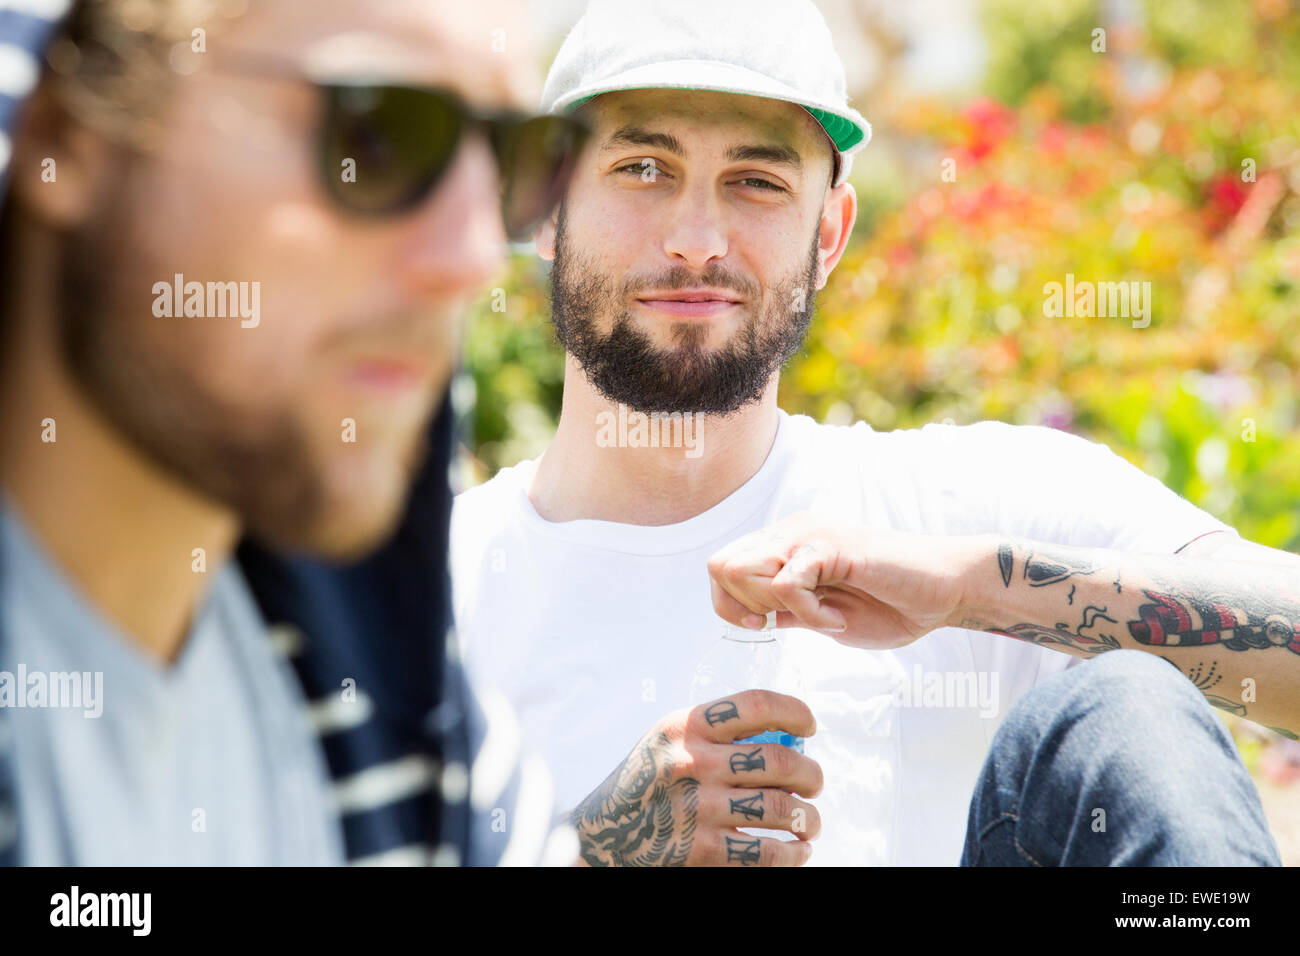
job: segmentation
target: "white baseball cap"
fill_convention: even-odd
[[[791,102],[805,108],[822,126],[839,155],[840,167],[835,186],[847,179],[853,155],[871,139],[871,124],[847,102],[845,73],[824,18],[810,0],[657,0],[630,4],[623,0],[592,0],[584,14],[567,35],[548,73],[540,106],[544,113],[569,113],[594,96],[612,91],[646,89],[695,89],[751,95]]]

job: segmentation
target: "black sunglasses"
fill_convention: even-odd
[[[434,190],[451,164],[467,131],[483,128],[496,159],[501,177],[503,222],[511,240],[524,239],[558,205],[587,134],[586,126],[565,116],[474,112],[451,92],[410,86],[333,83],[319,86],[325,96],[318,143],[321,172],[328,192],[343,208],[365,215],[390,215],[416,206]]]
[[[318,166],[326,193],[344,210],[367,217],[393,216],[417,207],[438,187],[468,132],[482,129],[495,156],[500,176],[503,224],[511,241],[523,241],[554,209],[562,197],[589,131],[585,124],[571,117],[503,111],[485,112],[472,109],[450,90],[367,79],[322,79],[305,73],[297,64],[260,54],[226,52],[221,65],[241,72],[308,82],[322,94],[317,139]]]

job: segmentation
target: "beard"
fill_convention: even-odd
[[[79,391],[103,420],[143,457],[198,495],[235,512],[245,530],[269,545],[339,559],[355,558],[376,546],[395,527],[407,488],[394,489],[392,480],[365,494],[334,486],[328,467],[328,451],[290,400],[282,400],[255,413],[204,387],[190,357],[180,356],[165,338],[171,335],[145,307],[128,308],[144,267],[126,252],[113,253],[107,223],[130,224],[129,209],[110,201],[106,216],[76,234],[65,237],[60,263],[58,317],[59,349]],[[421,429],[405,450],[401,467],[408,485],[427,451]]]
[[[89,238],[69,238],[62,266],[59,334],[62,354],[79,388],[99,413],[138,452],[205,497],[232,508],[254,529],[260,524],[273,540],[298,538],[294,530],[310,526],[321,505],[320,488],[308,478],[303,466],[308,444],[299,426],[287,415],[246,432],[234,425],[235,413],[206,396],[190,375],[170,362],[126,319],[115,321],[104,313],[118,298],[103,244]]]
[[[765,303],[759,283],[714,264],[698,275],[681,266],[652,277],[628,277],[618,284],[598,271],[593,261],[571,250],[565,228],[565,209],[560,205],[550,294],[552,320],[558,342],[580,365],[591,384],[605,399],[647,414],[695,413],[725,415],[760,400],[774,374],[800,350],[811,320],[820,244],[815,232],[804,266],[770,288]],[[720,350],[706,351],[707,326],[681,322],[672,329],[674,348],[657,348],[646,334],[636,329],[627,304],[638,290],[680,289],[701,285],[733,290],[755,305],[742,326]],[[602,336],[597,324],[605,315],[615,317],[609,333]]]

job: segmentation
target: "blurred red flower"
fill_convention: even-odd
[[[1202,211],[1204,225],[1209,233],[1216,234],[1228,226],[1245,203],[1248,193],[1246,184],[1242,182],[1237,174],[1228,172],[1217,174],[1206,185],[1204,194],[1205,202]]]
[[[1014,131],[1016,124],[1016,113],[1002,104],[987,98],[979,98],[968,104],[962,112],[962,116],[967,126],[965,148],[973,161],[978,162],[992,152]]]

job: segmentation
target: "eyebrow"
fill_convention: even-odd
[[[726,158],[732,161],[757,161],[790,166],[797,170],[801,170],[803,165],[797,150],[787,145],[753,145],[735,146],[728,150]]]
[[[686,157],[686,151],[679,140],[671,134],[649,130],[639,126],[629,124],[621,127],[611,134],[601,148],[602,151],[621,146],[645,146],[658,148],[682,158]],[[726,152],[726,159],[733,162],[748,161],[757,161],[789,166],[796,170],[802,170],[803,162],[797,150],[786,144],[754,144],[733,146]]]
[[[678,139],[670,134],[652,131],[633,125],[625,125],[616,130],[601,147],[602,151],[619,146],[646,146],[658,148],[681,157],[685,157],[686,151]]]

